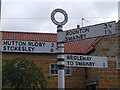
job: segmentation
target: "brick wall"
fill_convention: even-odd
[[[17,58],[21,58],[21,57],[25,58],[30,61],[34,61],[36,65],[38,65],[39,68],[41,68],[46,78],[47,82],[47,88],[57,88],[58,86],[57,87],[58,83],[57,76],[50,76],[49,71],[49,64],[51,63],[55,63],[56,61],[56,56],[54,55],[50,55],[46,54],[48,55],[42,54],[30,54],[26,53],[28,54],[13,53],[3,53],[3,60],[8,60]],[[66,76],[65,81],[65,87],[68,88],[85,88],[85,72],[84,68],[74,68],[70,69],[73,71],[71,73],[73,74],[70,76]]]
[[[120,57],[120,21],[119,19],[118,28],[118,54]],[[118,75],[119,80],[120,78],[120,70],[119,69]],[[120,87],[120,79],[119,81],[118,85],[119,83],[119,87]],[[120,5],[120,1],[119,4]],[[119,7],[120,7],[120,6],[119,6]]]
[[[88,74],[88,78],[95,77],[93,76],[97,76],[99,77],[98,84],[98,88],[107,88],[120,87],[120,79],[119,81],[120,74],[120,70],[117,69],[116,60],[118,55],[119,56],[120,56],[119,49],[120,45],[118,43],[120,39],[117,38],[120,37],[118,34],[114,34],[116,35],[107,36],[103,37],[99,43],[95,46],[95,52],[92,53],[92,55],[101,56],[107,56],[108,58],[108,68],[91,68],[87,69],[88,73],[86,74]],[[115,27],[119,30],[120,30],[117,26]]]

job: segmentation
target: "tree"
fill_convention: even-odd
[[[3,81],[2,79],[3,83],[2,81],[3,85],[3,88],[33,88],[31,89],[36,88],[41,88],[41,89],[45,88],[45,82],[46,84],[45,78],[40,68],[39,68],[32,62],[30,62],[24,59],[16,59],[12,60],[4,60],[2,66],[3,64],[3,69],[2,67],[3,73],[2,77]]]

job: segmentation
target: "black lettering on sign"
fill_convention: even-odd
[[[104,23],[104,27],[105,25],[104,29],[107,29],[108,28],[107,23]]]
[[[7,46],[7,50],[9,51],[10,50],[10,46]]]
[[[85,33],[89,32],[89,28],[87,27],[83,27],[81,28],[80,29],[80,33]]]
[[[22,51],[24,52],[27,51],[27,52],[30,51],[30,52],[35,50],[35,47],[29,47],[21,46],[23,47],[19,46],[4,46],[3,49],[3,51],[12,51],[12,52],[16,51],[14,52],[19,51],[17,52]]]
[[[79,29],[74,29],[66,31],[66,36],[76,35],[85,34],[88,32],[89,32],[89,28],[87,27],[83,27]]]
[[[21,46],[26,46],[26,42],[24,41],[19,41],[13,40],[7,41],[9,40],[4,40],[3,43],[3,45],[7,45],[8,47],[8,45]]]
[[[66,36],[75,35],[75,34],[79,34],[79,30],[73,29],[74,30],[70,30],[66,31]]]
[[[70,41],[81,40],[86,39],[86,34],[80,34],[78,35],[70,36],[66,36],[65,40],[66,38],[66,41]]]
[[[67,65],[70,66],[74,65],[74,62],[72,61],[67,61]]]
[[[52,48],[51,47],[50,52],[54,52],[54,49]]]
[[[105,67],[105,63],[103,63],[103,67]]]
[[[42,43],[44,48],[45,45],[45,42]]]
[[[50,52],[54,52],[54,43],[51,43],[51,47]]]
[[[77,62],[76,60],[76,66],[82,66],[82,62]]]
[[[7,40],[3,41],[3,45],[10,45],[9,42],[10,41],[5,41]]]
[[[112,26],[111,23],[104,23],[105,35],[112,34],[111,30]]]
[[[86,66],[84,67],[90,66],[94,66],[95,64],[95,62],[82,62],[76,61],[76,66]]]
[[[3,48],[3,51],[7,51],[7,49],[5,45]]]
[[[35,47],[28,47],[28,51],[34,51]]]
[[[93,58],[90,56],[80,56],[76,55],[78,56],[72,55],[67,55],[67,60],[88,60],[89,61]]]
[[[44,47],[45,43],[43,42],[34,42],[30,41],[29,43],[28,41],[28,46],[32,46],[39,47]]]
[[[54,47],[54,43],[51,43],[51,47]]]

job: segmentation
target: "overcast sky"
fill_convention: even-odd
[[[66,11],[68,15],[68,22],[63,27],[64,30],[68,30],[74,28],[79,24],[81,27],[82,23],[82,18],[84,18],[88,21],[83,20],[83,25],[86,26],[92,25],[105,22],[114,21],[114,19],[117,23],[118,19],[118,1],[120,0],[107,0],[104,2],[105,0],[43,0],[45,1],[41,0],[3,0],[2,3],[2,30],[7,31],[13,31],[36,32],[55,33],[56,33],[56,28],[57,26],[53,24],[50,18],[51,14],[52,11],[57,8],[60,8]],[[63,20],[63,16],[61,13],[57,13],[55,16],[58,21],[62,21]],[[59,19],[60,18],[62,19]]]

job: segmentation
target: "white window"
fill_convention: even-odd
[[[58,72],[57,65],[56,63],[50,63],[50,75],[57,76]],[[71,68],[69,67],[65,67],[65,74],[66,76],[70,76],[71,74]]]
[[[117,69],[120,69],[120,56],[118,56],[117,59]]]

